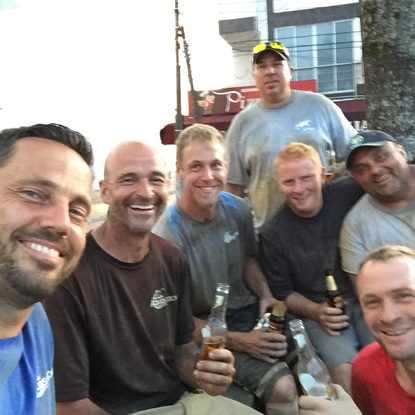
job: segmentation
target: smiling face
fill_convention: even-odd
[[[184,189],[180,202],[181,207],[191,216],[196,218],[196,211],[200,214],[207,213],[209,217],[212,212],[216,212],[216,206],[218,202],[220,192],[222,191],[226,182],[227,166],[225,159],[225,151],[222,144],[213,139],[211,142],[194,141],[188,144],[183,150],[183,155],[181,161],[177,163],[177,175],[183,181]]]
[[[324,168],[314,164],[309,158],[289,161],[282,161],[274,165],[275,179],[281,192],[284,194],[287,202],[295,214],[301,217],[312,217],[316,215],[322,207],[323,202],[322,195],[322,187],[324,183]]]
[[[350,170],[353,176],[363,189],[378,201],[378,202],[386,207],[405,199],[413,181],[409,165],[407,163],[406,153],[402,146],[389,142],[379,147],[372,147],[368,146],[357,149]]]
[[[26,308],[39,301],[52,292],[58,284],[70,274],[76,266],[85,245],[86,222],[91,206],[90,198],[92,179],[89,167],[77,153],[65,145],[50,140],[35,138],[22,138],[15,143],[15,152],[0,170],[0,294],[2,303],[8,302],[19,308]]]
[[[256,63],[253,68],[253,75],[256,85],[260,92],[262,98],[262,102],[265,107],[272,107],[285,104],[289,100],[291,93],[290,83],[293,71],[287,60],[282,60],[278,54],[270,50],[266,50],[260,54]]]
[[[378,342],[394,360],[415,362],[415,260],[407,257],[395,257],[386,261],[370,260],[364,264],[358,275],[357,282],[357,290],[366,322],[369,328]]]
[[[159,154],[151,147],[139,142],[125,142],[116,147],[107,159],[105,170],[105,179],[100,182],[102,200],[109,205],[108,210],[108,220],[115,223],[133,234],[144,235],[148,234],[166,206],[168,197],[168,181],[165,163]]]

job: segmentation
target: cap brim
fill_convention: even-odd
[[[253,56],[253,63],[256,64],[258,60],[258,59],[264,52],[269,51],[273,52],[280,56],[280,57],[282,60],[286,60],[288,61],[289,59],[285,54],[277,50],[270,48],[266,48],[266,49]]]
[[[391,141],[386,140],[386,141],[370,143],[363,143],[360,145],[351,150],[347,157],[346,164],[346,168],[350,169],[351,165],[353,164],[353,160],[357,150],[364,147],[377,147],[382,146]]]

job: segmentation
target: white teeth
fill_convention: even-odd
[[[133,209],[147,210],[151,210],[154,209],[155,205],[131,205],[130,207]]]
[[[394,332],[384,332],[386,335],[391,336],[397,336],[402,335],[406,333],[405,331],[398,331]]]
[[[36,251],[47,254],[54,257],[59,257],[59,253],[58,251],[54,249],[48,248],[46,246],[34,243],[30,243],[29,242],[28,247]]]

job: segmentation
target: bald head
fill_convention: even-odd
[[[112,149],[107,157],[104,168],[104,179],[107,181],[114,181],[114,173],[119,167],[130,163],[134,163],[137,157],[149,159],[155,159],[166,171],[166,164],[160,153],[153,147],[142,142],[136,141],[124,141]]]

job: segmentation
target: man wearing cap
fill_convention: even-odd
[[[246,188],[253,209],[256,228],[259,229],[276,211],[284,199],[273,178],[273,160],[283,147],[290,142],[302,142],[316,148],[323,163],[327,165],[326,151],[334,149],[338,162],[345,157],[349,141],[356,133],[339,108],[331,101],[322,95],[307,91],[293,91],[290,86],[293,71],[288,50],[279,41],[258,44],[253,51],[253,76],[262,98],[250,105],[235,117],[227,133],[227,147],[229,166],[227,191],[242,197]]]
[[[369,251],[386,244],[396,244],[415,248],[415,171],[414,166],[408,164],[406,151],[394,138],[384,132],[376,130],[368,130],[357,135],[351,140],[346,165],[355,179],[367,193],[353,208],[346,217],[340,235],[340,244],[343,270],[349,273],[354,283],[358,269]]]

